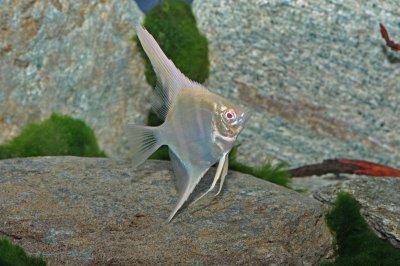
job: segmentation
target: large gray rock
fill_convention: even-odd
[[[143,123],[149,106],[148,95],[151,91],[144,78],[144,65],[132,38],[134,34],[134,24],[141,21],[142,15],[133,0],[111,1],[0,1],[0,143],[10,139],[18,134],[28,123],[41,121],[48,118],[53,111],[83,119],[94,129],[100,145],[110,155],[125,155],[122,127],[129,122]]]
[[[334,186],[326,187],[312,194],[314,198],[330,206],[335,202],[338,191],[343,191],[351,193],[361,205],[361,213],[364,217],[372,229],[382,238],[387,239],[394,245],[400,248],[400,178],[386,178],[359,176],[352,176],[348,181],[341,182]]]
[[[193,9],[200,29],[208,38],[211,65],[209,87],[228,97],[243,101],[253,108],[253,116],[242,136],[243,143],[239,152],[240,158],[250,163],[259,163],[272,158],[286,161],[293,166],[315,163],[327,158],[346,157],[369,160],[400,167],[400,141],[399,137],[400,97],[400,67],[392,57],[400,58],[400,54],[395,54],[384,47],[379,31],[379,22],[384,22],[394,40],[400,41],[399,14],[400,0],[374,1],[314,0],[306,1],[270,0],[251,1],[243,0],[203,0],[193,2]]]
[[[316,175],[312,176],[297,178],[292,178],[291,180],[290,187],[295,190],[300,191],[304,194],[311,195],[323,189],[328,187],[339,186],[343,182],[348,180],[352,178],[351,175],[345,175],[325,174],[327,175],[317,176]]]
[[[43,157],[39,158],[4,160],[0,161],[0,237],[6,237],[23,246],[29,253],[40,254],[52,265],[119,265],[190,264],[313,265],[331,254],[331,237],[324,221],[324,211],[321,203],[290,190],[244,174],[229,172],[222,194],[215,198],[211,194],[194,205],[184,207],[169,225],[164,223],[177,199],[173,175],[169,162],[149,161],[134,171],[129,162],[102,159],[67,157]],[[211,170],[195,191],[197,195],[209,185],[215,169]]]

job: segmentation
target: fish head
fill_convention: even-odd
[[[213,126],[217,135],[218,136],[226,141],[230,142],[232,144],[243,129],[248,120],[250,116],[250,111],[245,108],[233,103],[225,98],[216,95],[214,103],[214,109]]]

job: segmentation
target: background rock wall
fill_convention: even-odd
[[[285,0],[263,1],[226,0],[218,1],[193,1],[193,8],[200,30],[208,37],[211,66],[210,78],[206,85],[211,89],[231,99],[245,103],[252,108],[253,116],[240,138],[242,145],[238,158],[249,163],[260,163],[272,158],[286,161],[293,167],[335,157],[345,157],[370,160],[400,168],[399,107],[400,100],[399,69],[400,56],[384,47],[379,31],[379,22],[384,22],[393,39],[400,41],[400,1],[289,1]],[[144,123],[149,103],[150,87],[146,84],[143,74],[143,63],[131,38],[134,34],[134,25],[142,16],[134,1],[83,1],[78,3],[55,1],[1,1],[0,13],[0,143],[17,135],[27,123],[43,120],[55,111],[85,120],[95,131],[101,147],[111,156],[126,156],[122,128],[127,122]]]
[[[261,1],[230,0],[212,1],[194,1],[193,8],[197,18],[199,27],[209,40],[211,68],[208,87],[228,97],[240,100],[252,107],[253,116],[242,136],[241,158],[250,162],[261,162],[267,158],[275,158],[286,161],[293,166],[316,162],[326,158],[343,157],[365,159],[400,167],[400,110],[398,106],[400,102],[400,55],[388,51],[383,45],[379,30],[379,22],[385,23],[393,39],[400,41],[400,1],[344,1],[340,0],[326,1],[291,1],[285,0]]]
[[[134,24],[140,21],[142,16],[134,1],[129,0],[115,1],[0,1],[0,144],[17,135],[28,123],[41,121],[49,117],[52,112],[58,112],[82,119],[94,129],[100,145],[108,155],[116,155],[125,153],[122,138],[122,128],[128,121],[133,122],[144,123],[148,102],[146,92],[152,92],[144,78],[144,68],[142,60],[131,39],[134,34]]]

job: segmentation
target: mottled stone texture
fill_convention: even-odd
[[[112,265],[197,264],[298,265],[315,265],[331,253],[331,237],[324,221],[324,211],[321,203],[290,190],[244,174],[229,171],[224,189],[217,198],[211,194],[192,206],[185,206],[169,225],[164,223],[177,199],[173,175],[169,162],[148,161],[136,170],[132,169],[129,162],[98,159],[67,157],[43,157],[39,158],[4,160],[0,161],[0,237],[6,237],[21,245],[31,254],[42,254],[51,265]],[[212,169],[195,191],[197,195],[209,186],[215,169]]]
[[[379,32],[379,22],[384,23],[394,40],[400,41],[399,12],[400,0],[377,1],[312,0],[308,1],[268,0],[251,1],[243,0],[203,0],[192,3],[200,30],[208,37],[211,66],[208,87],[228,97],[243,101],[253,108],[253,116],[242,136],[241,159],[250,162],[263,162],[267,157],[286,161],[293,166],[315,163],[327,158],[342,157],[366,159],[400,168],[400,111],[399,107],[400,101],[400,53],[394,53],[385,48]]]
[[[372,229],[381,237],[388,240],[395,246],[400,248],[400,178],[389,178],[349,176],[353,178],[333,186],[324,188],[319,191],[313,193],[313,197],[320,201],[329,205],[332,205],[336,199],[336,196],[339,191],[343,191],[351,193],[361,205],[361,213],[364,217]]]
[[[94,129],[101,147],[110,155],[124,154],[122,128],[128,122],[144,122],[148,105],[147,93],[151,91],[144,78],[144,65],[132,38],[134,34],[134,24],[140,22],[142,16],[134,1],[130,0],[112,1],[73,1],[56,0],[52,1],[0,1],[0,143],[10,139],[18,134],[28,123],[41,121],[49,117],[53,111],[83,119]]]

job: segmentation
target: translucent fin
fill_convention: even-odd
[[[132,145],[133,149],[133,166],[136,167],[143,163],[146,159],[150,156],[162,145],[163,145],[160,139],[159,127],[150,127],[134,125],[129,125],[126,127],[126,131],[130,145]]]
[[[177,212],[182,206],[189,197],[193,191],[195,187],[207,171],[210,166],[189,165],[187,166],[184,165],[176,154],[170,148],[170,152],[169,152],[171,160],[177,180],[177,184],[179,195],[178,201],[176,205],[167,220],[167,222],[170,222]]]
[[[218,191],[215,195],[215,196],[219,195],[222,189],[226,175],[227,175],[228,169],[229,156],[227,154],[226,158],[223,168],[221,175],[220,182],[220,186]]]
[[[195,200],[191,203],[193,204],[195,203],[206,195],[211,191],[213,190],[217,182],[220,178],[222,175],[224,171],[224,167],[226,163],[225,164],[226,159],[226,155],[223,155],[219,162],[213,181],[209,189],[200,196]],[[225,176],[223,177],[224,179],[225,177]],[[226,173],[224,174],[226,175]]]
[[[161,119],[165,119],[169,109],[173,104],[177,96],[182,89],[205,89],[202,85],[190,80],[177,69],[173,62],[167,58],[151,34],[141,26],[136,27],[137,34],[143,48],[150,60],[157,77],[157,85],[155,90],[156,96],[154,100],[153,108],[156,113]]]

